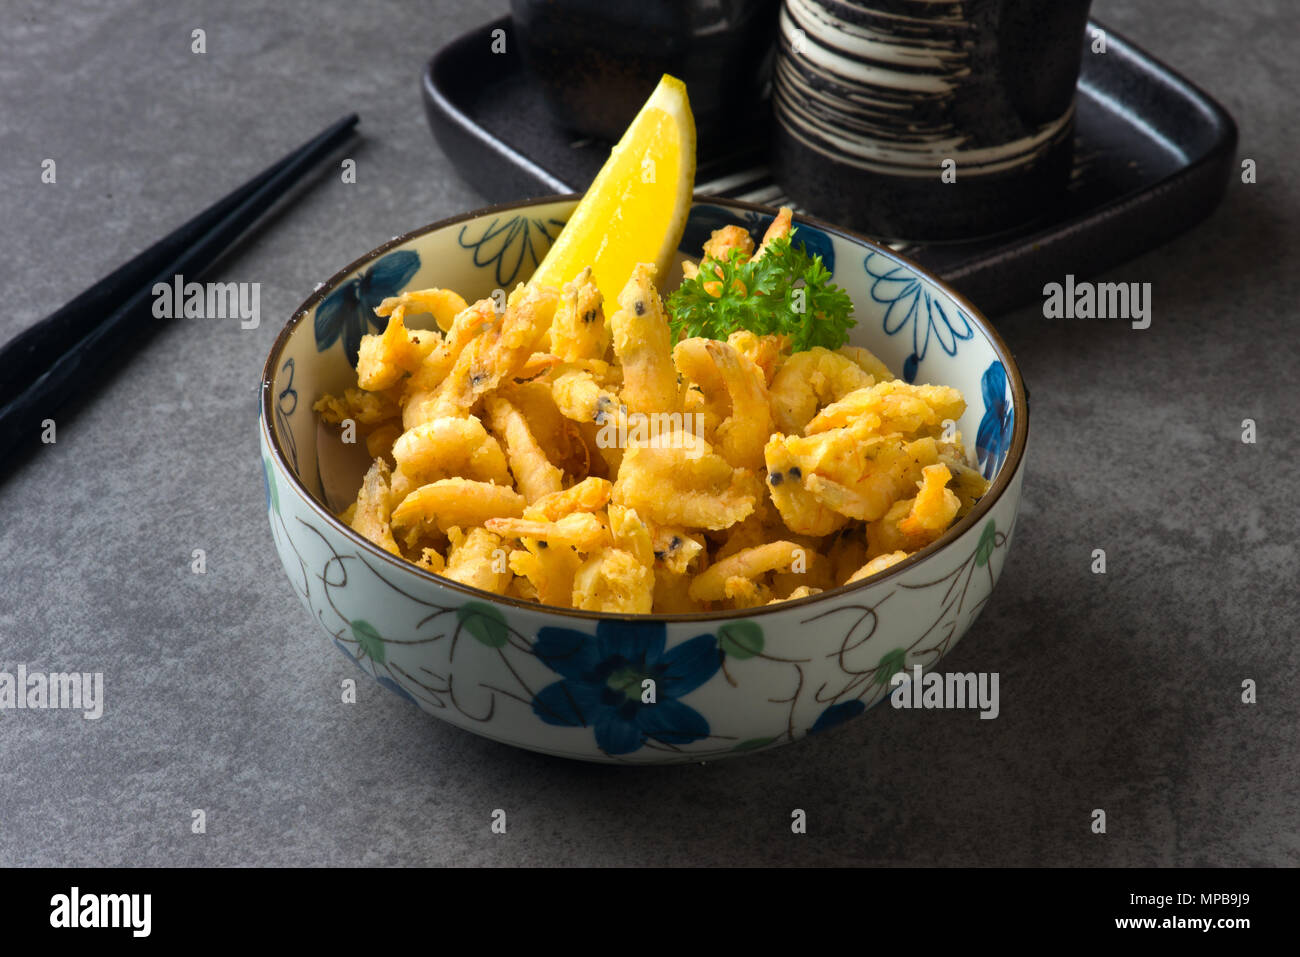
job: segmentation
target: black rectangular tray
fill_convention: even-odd
[[[1106,53],[1085,52],[1078,86],[1075,167],[1068,193],[1044,223],[1020,232],[963,243],[894,245],[900,252],[946,280],[989,315],[1041,298],[1043,285],[1071,273],[1080,278],[1117,265],[1169,239],[1205,218],[1219,202],[1235,167],[1236,124],[1224,108],[1197,87],[1113,31],[1092,20],[1087,31],[1105,30]],[[577,138],[553,125],[538,88],[528,77],[513,38],[511,19],[504,16],[456,39],[435,53],[421,76],[426,115],[437,140],[462,175],[491,201],[504,202],[552,193],[583,192],[607,157],[610,143]],[[788,202],[768,171],[763,148],[752,146],[730,155],[702,159],[697,169],[696,191],[774,205]],[[506,54],[483,56],[496,28],[506,31]]]

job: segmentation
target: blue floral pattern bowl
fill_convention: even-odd
[[[550,197],[471,213],[397,237],[348,266],[321,286],[295,313],[276,340],[263,371],[259,432],[272,537],[293,589],[319,627],[365,674],[426,712],[486,737],[536,751],[583,760],[637,764],[697,761],[750,753],[822,732],[860,714],[889,694],[892,675],[918,665],[930,670],[956,644],[988,602],[1012,541],[1020,496],[1028,431],[1027,394],[1011,354],[989,323],[965,300],[892,251],[836,227],[796,216],[797,240],[820,255],[855,302],[857,323],[851,342],[867,347],[907,380],[959,387],[969,405],[958,425],[992,484],[988,494],[939,541],[871,579],[805,599],[739,612],[623,617],[542,606],[482,592],[402,563],[344,526],[326,508],[316,457],[317,426],[311,406],[319,396],[355,384],[354,362],[360,334],[383,327],[372,306],[405,288],[448,287],[473,300],[527,279],[576,204],[576,197]],[[697,257],[708,232],[728,222],[743,225],[758,238],[777,211],[734,201],[697,196],[682,243],[682,256]],[[654,701],[642,700],[645,679],[653,680]]]

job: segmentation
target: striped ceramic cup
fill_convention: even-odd
[[[885,238],[928,241],[957,240],[1004,231],[1033,221],[1059,201],[1068,180],[1073,150],[1074,100],[1090,0],[783,0],[774,83],[774,172],[790,198],[812,213]]]

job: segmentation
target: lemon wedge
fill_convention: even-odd
[[[655,263],[659,283],[664,281],[682,236],[691,205],[695,175],[696,133],[685,84],[666,73],[614,148],[529,282],[560,288],[588,265],[606,304],[614,304],[637,263]]]

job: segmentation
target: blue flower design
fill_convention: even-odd
[[[912,325],[913,350],[904,363],[904,381],[914,383],[919,364],[925,357],[933,338],[950,357],[957,354],[958,342],[973,339],[974,328],[968,316],[960,309],[945,304],[940,298],[932,296],[926,283],[905,267],[880,253],[872,252],[864,259],[864,269],[872,278],[871,295],[874,301],[887,305],[882,327],[889,336],[900,334],[907,326]]]
[[[811,735],[822,732],[837,726],[865,712],[867,706],[860,700],[855,699],[830,706],[821,714],[807,733]]]
[[[775,217],[753,211],[739,211],[714,205],[701,204],[692,207],[678,250],[693,259],[698,259],[705,243],[716,229],[735,224],[742,225],[747,229],[757,244]],[[823,264],[828,271],[834,273],[835,257],[833,242],[828,234],[809,225],[795,225],[794,247],[802,246],[808,256],[821,256]]]
[[[381,333],[388,322],[374,315],[374,311],[385,298],[399,294],[420,268],[419,254],[410,250],[401,250],[384,256],[359,275],[345,282],[318,305],[315,314],[314,327],[317,350],[322,353],[341,337],[349,363],[355,368],[361,339],[372,327]]]
[[[526,278],[536,269],[565,224],[562,220],[551,218],[545,220],[519,215],[503,220],[495,216],[476,238],[467,238],[467,232],[474,224],[463,226],[458,235],[458,243],[464,249],[473,251],[473,264],[479,268],[493,266],[497,285],[504,288],[513,284],[527,264]]]
[[[706,683],[719,669],[722,658],[714,635],[702,634],[666,651],[666,629],[664,624],[606,620],[598,623],[595,636],[568,629],[548,627],[540,629],[532,652],[562,679],[542,688],[533,699],[533,712],[547,724],[572,727],[593,727],[598,747],[610,755],[628,754],[641,748],[649,738],[668,745],[684,745],[709,736],[707,719],[679,699]],[[643,680],[654,680],[655,703],[642,703]]]
[[[978,429],[976,445],[977,459],[985,479],[991,479],[1005,458],[1010,444],[1014,422],[1014,412],[1010,390],[1004,365],[996,359],[984,373],[981,380],[981,388],[985,410]]]

